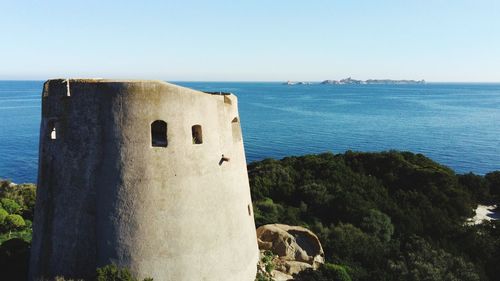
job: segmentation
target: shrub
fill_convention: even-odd
[[[275,266],[274,262],[273,264],[274,254],[270,251],[265,251],[262,257],[258,266],[257,267],[257,273],[255,281],[273,281],[272,274],[271,272],[274,270]]]
[[[20,207],[20,211],[18,214],[22,215],[24,218],[32,220],[35,202],[36,194],[36,186],[33,184],[12,184],[11,182],[2,180],[0,178],[0,198],[6,198],[11,200],[17,203]]]
[[[4,242],[0,246],[0,256],[1,280],[18,281],[25,281],[27,278],[29,255],[30,244],[18,238],[14,238]]]
[[[374,235],[380,239],[381,241],[386,242],[390,241],[392,236],[394,232],[394,226],[392,225],[390,217],[383,213],[379,211],[374,209],[370,209],[365,217],[363,217],[361,224],[361,228],[366,232]]]
[[[308,269],[299,273],[294,275],[294,280],[299,281],[350,281],[352,280],[344,266],[334,264],[330,264],[326,263],[317,270]]]
[[[14,200],[7,198],[4,198],[0,199],[1,204],[6,211],[10,214],[17,214],[20,212],[21,208]]]
[[[267,273],[271,273],[274,270],[275,266],[273,262],[274,254],[270,251],[265,251],[263,258],[261,259],[265,266],[265,270]]]
[[[112,265],[108,265],[104,267],[97,269],[97,281],[133,281],[134,279],[128,269],[124,268],[120,268],[113,264]]]
[[[25,226],[26,224],[24,220],[20,215],[14,214],[9,214],[5,219],[4,226],[9,230],[13,230],[21,228]]]
[[[281,217],[284,213],[284,209],[279,203],[274,203],[272,199],[266,198],[266,199],[258,201],[254,203],[254,214],[257,227],[258,226],[266,224],[275,223],[279,222]]]
[[[497,200],[500,200],[500,171],[495,171],[493,172],[487,173],[485,176],[485,178],[489,186],[489,189],[492,195],[497,196]]]
[[[126,268],[121,268],[114,264],[111,264],[97,269],[97,281],[137,281],[137,279],[133,277],[129,270]],[[146,278],[142,281],[153,281],[153,279],[151,278]]]
[[[5,220],[8,215],[8,212],[1,207],[0,208],[0,225],[4,225],[3,224]]]
[[[351,279],[348,273],[347,272],[346,268],[340,265],[332,264],[328,264],[327,262],[320,270],[320,272],[324,272],[327,276],[331,276],[332,280],[345,281],[351,281]]]

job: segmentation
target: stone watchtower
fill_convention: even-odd
[[[48,80],[43,88],[38,185],[30,268],[30,280],[60,276],[85,279],[95,274],[95,269],[112,263],[129,268],[138,278],[153,277],[155,281],[192,281],[254,280],[258,253],[250,193],[236,97],[231,94],[201,92],[158,81],[121,81],[94,79]]]

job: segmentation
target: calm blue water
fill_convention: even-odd
[[[338,153],[346,150],[373,151],[396,149],[422,153],[460,172],[484,173],[494,170],[500,170],[500,84],[437,84],[415,85],[307,85],[288,86],[274,83],[178,82],[178,84],[206,91],[227,91],[235,93],[238,97],[247,158],[248,162],[269,157],[280,158],[289,155],[298,155],[328,151]],[[36,182],[39,125],[40,119],[40,95],[43,81],[0,81],[0,177],[9,178],[16,182]]]

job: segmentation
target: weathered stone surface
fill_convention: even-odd
[[[291,275],[295,274],[302,271],[312,267],[310,264],[302,262],[296,261],[287,261],[285,264],[285,268],[287,273]]]
[[[96,79],[48,80],[44,85],[41,120],[39,173],[31,253],[30,280],[36,280],[42,277],[51,278],[59,275],[76,278],[93,277],[96,268],[112,263],[128,268],[139,278],[152,277],[157,280],[194,281],[218,281],[223,280],[254,281],[258,251],[236,96],[228,94],[209,94],[158,81],[123,81]]]
[[[320,265],[324,263],[324,253],[320,242],[317,236],[312,232],[304,227],[296,226],[292,226],[281,224],[272,224],[262,226],[257,229],[257,233],[259,248],[261,252],[270,251],[276,255],[273,261],[275,268],[272,274],[275,280],[279,281],[292,279],[292,275],[309,268],[317,269]]]
[[[276,281],[286,281],[293,280],[293,276],[289,275],[279,271],[275,270],[273,272],[273,279]]]

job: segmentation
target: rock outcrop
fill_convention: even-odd
[[[276,281],[293,279],[292,275],[308,268],[317,269],[320,265],[324,263],[324,253],[320,242],[317,236],[312,232],[304,227],[296,226],[292,226],[281,224],[272,224],[262,226],[257,229],[257,233],[259,248],[262,254],[267,251],[272,252],[275,256],[272,261],[274,265],[274,270],[270,273]]]

